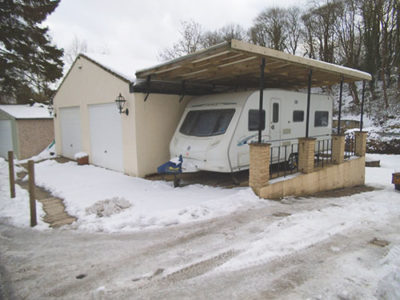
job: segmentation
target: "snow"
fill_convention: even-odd
[[[3,223],[12,225],[20,227],[30,227],[30,219],[29,196],[28,192],[20,187],[19,185],[15,185],[16,194],[16,198],[10,198],[9,176],[8,171],[8,163],[4,159],[0,157],[0,221]],[[37,220],[38,224],[35,229],[43,230],[48,228],[48,225],[41,220],[44,215],[41,203],[37,203],[36,207],[37,211]]]
[[[35,168],[36,184],[49,190],[53,195],[63,199],[69,213],[79,219],[74,225],[75,228],[91,232],[102,231],[110,232],[139,230],[144,228],[166,226],[207,219],[230,213],[244,206],[251,207],[260,201],[249,188],[227,189],[217,188],[199,185],[193,185],[180,188],[174,188],[171,183],[160,181],[150,181],[125,175],[117,172],[89,165],[79,166],[74,162],[70,162],[62,164],[52,160],[37,163]],[[109,212],[111,199],[119,199],[130,204],[122,208],[115,205],[115,212]],[[108,204],[107,217],[99,217],[97,212],[93,213],[92,207],[100,207]]]
[[[0,231],[2,262],[8,271],[9,279],[18,298],[30,296],[37,299],[52,296],[71,299],[95,298],[120,299],[135,297],[144,299],[161,297],[165,299],[193,298],[336,299],[400,299],[400,240],[398,219],[400,215],[400,194],[391,183],[391,174],[400,168],[400,155],[367,154],[367,159],[381,160],[381,168],[366,168],[366,182],[373,190],[348,196],[317,198],[288,197],[279,202],[259,199],[247,188],[222,189],[199,185],[173,188],[171,183],[135,178],[93,166],[79,166],[73,162],[61,164],[51,160],[40,162],[36,166],[37,183],[63,198],[69,212],[78,218],[77,222],[61,231],[49,230],[35,234],[28,228],[28,197],[17,185],[17,198],[12,200],[8,196],[8,170],[5,161],[0,159],[0,222],[28,229],[18,230],[3,225]],[[382,247],[370,244],[374,238],[386,240],[388,245]],[[83,280],[75,279],[78,274],[87,274]],[[35,244],[35,251],[26,250],[30,244]],[[41,289],[32,289],[41,282]]]
[[[86,157],[89,155],[85,152],[79,152],[74,155],[75,160],[77,160],[84,157]]]
[[[40,153],[37,155],[27,159],[21,160],[14,159],[16,160],[14,160],[16,164],[21,164],[26,163],[30,160],[36,161],[35,162],[53,158],[56,157],[56,152],[54,139],[53,142]]]
[[[52,117],[49,112],[48,109],[47,105],[43,104],[35,103],[32,105],[28,104],[20,105],[0,105],[0,110],[2,110],[16,119],[52,119]]]

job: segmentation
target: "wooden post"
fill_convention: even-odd
[[[35,188],[34,168],[34,161],[29,159],[28,164],[29,184],[30,205],[31,227],[33,227],[37,225],[36,211]]]
[[[13,151],[8,151],[8,155],[9,171],[10,192],[10,196],[11,198],[15,198],[15,181],[14,166]]]

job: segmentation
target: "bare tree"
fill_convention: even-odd
[[[358,7],[357,6],[357,0],[344,0],[342,9],[338,13],[338,20],[340,21],[335,23],[338,42],[338,56],[341,64],[353,68],[360,68],[361,62],[362,38],[362,26]],[[353,101],[355,105],[359,105],[359,100],[357,87],[353,81],[349,86],[349,87],[353,97]]]
[[[314,51],[318,51],[318,58],[324,61],[333,63],[335,60],[335,55],[336,39],[335,32],[337,17],[343,7],[341,1],[330,1],[323,5],[319,5],[318,2],[316,7],[310,9],[303,17],[303,21],[307,29],[306,33],[307,35],[308,45],[313,47],[312,52],[309,48],[309,52],[314,54]]]
[[[87,43],[85,40],[81,40],[75,35],[69,47],[65,50],[64,55],[65,64],[70,65],[74,62],[76,58],[80,53],[84,53],[88,51],[88,48]]]
[[[289,52],[290,53],[294,55],[296,54],[302,31],[301,14],[301,10],[297,7],[292,7],[287,10],[286,16],[287,20],[286,22],[287,28],[287,48]]]
[[[286,16],[287,12],[285,9],[277,8],[268,8],[258,15],[255,21],[253,26],[250,30],[250,40],[255,44],[272,48],[273,49],[283,51],[287,49],[287,20]]]
[[[225,26],[224,26],[218,30],[212,31],[208,31],[203,34],[202,44],[204,48],[207,48],[225,41],[229,41],[233,39],[240,40],[247,40],[247,37],[246,30],[238,24],[230,24]]]
[[[203,37],[203,33],[202,26],[198,23],[192,20],[187,21],[181,21],[181,29],[179,32],[181,37],[178,42],[174,43],[172,47],[163,49],[159,54],[159,58],[162,60],[168,60],[172,59],[188,54],[193,53],[203,48],[202,43]]]

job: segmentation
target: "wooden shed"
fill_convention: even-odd
[[[46,148],[54,139],[54,132],[53,119],[48,110],[46,105],[40,104],[35,104],[31,105],[0,105],[0,156],[6,158],[8,157],[8,151],[14,151],[14,157],[21,159],[25,159],[38,154]]]

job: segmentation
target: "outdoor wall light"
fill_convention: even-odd
[[[126,100],[121,94],[121,92],[118,97],[117,97],[115,101],[120,114],[125,113],[127,116],[129,113],[129,111],[126,107],[125,110],[123,108],[126,102]]]

